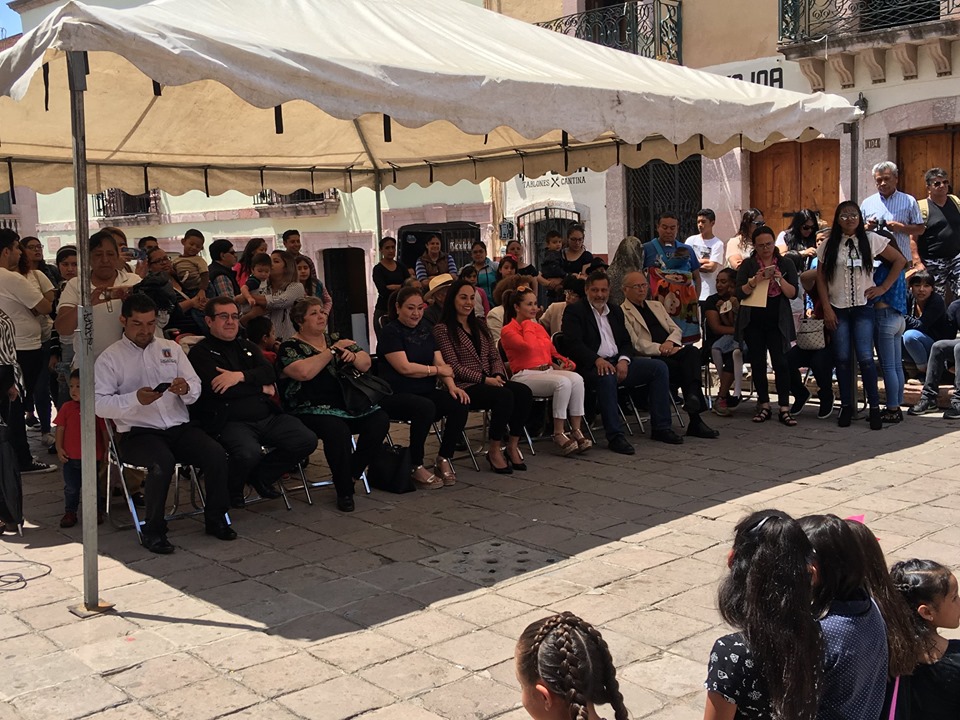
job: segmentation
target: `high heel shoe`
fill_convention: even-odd
[[[512,474],[513,470],[509,463],[503,468],[499,468],[494,465],[492,460],[488,453],[485,456],[490,468],[494,473],[499,474]]]
[[[422,464],[411,471],[411,478],[418,489],[437,489],[442,488],[444,484],[442,479],[429,472]]]
[[[525,462],[522,454],[518,448],[517,453],[520,458],[520,462],[515,462],[509,455],[509,453],[506,454],[506,458],[508,463],[510,467],[517,471],[527,471],[527,466]]]
[[[576,441],[578,454],[586,453],[593,445],[593,442],[580,431],[578,431],[571,434],[572,439]]]
[[[555,433],[553,436],[553,441],[560,449],[563,456],[568,456],[578,451],[578,442],[574,439],[569,438],[565,433]]]
[[[456,472],[452,465],[450,459],[438,457],[437,461],[434,467],[434,474],[442,480],[444,486],[453,486],[456,482]]]

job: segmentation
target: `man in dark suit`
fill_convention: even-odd
[[[668,385],[669,375],[665,365],[655,360],[638,356],[626,327],[623,311],[620,307],[608,304],[609,280],[602,270],[591,272],[585,283],[586,298],[567,306],[563,316],[563,350],[575,363],[587,387],[596,393],[599,410],[610,449],[621,454],[633,454],[635,450],[625,437],[625,427],[618,408],[618,386],[629,388],[647,386],[653,439],[672,444],[680,444],[684,439],[671,429],[671,404]]]

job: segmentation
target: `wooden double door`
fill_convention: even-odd
[[[924,181],[924,175],[930,168],[939,167],[946,171],[950,180],[953,184],[951,192],[956,193],[958,172],[960,172],[960,127],[947,127],[934,130],[924,130],[907,133],[897,136],[897,162],[899,170],[899,189],[919,199],[926,198],[926,187]]]
[[[750,156],[750,206],[761,210],[768,225],[778,232],[788,227],[796,210],[808,208],[817,211],[829,222],[839,201],[840,183],[840,140],[821,139],[807,142],[780,142]]]

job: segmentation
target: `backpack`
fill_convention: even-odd
[[[929,198],[925,198],[917,201],[921,212],[923,223],[926,224],[929,216]],[[960,198],[950,193],[948,197],[954,204],[957,209],[960,210]]]

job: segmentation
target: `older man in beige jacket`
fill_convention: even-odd
[[[706,409],[706,401],[702,391],[700,373],[701,369],[700,352],[694,345],[681,345],[681,329],[668,314],[662,303],[647,299],[648,287],[646,276],[640,272],[630,272],[623,279],[624,301],[621,305],[632,344],[641,355],[659,359],[668,366],[671,387],[680,387],[683,395],[683,407],[690,417],[687,435],[706,438],[716,438],[720,434],[706,425],[700,417],[700,413]]]

